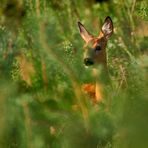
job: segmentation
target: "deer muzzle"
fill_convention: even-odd
[[[84,63],[86,66],[90,66],[94,64],[94,61],[90,58],[84,58]]]

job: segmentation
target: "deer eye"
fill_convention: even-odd
[[[101,50],[101,46],[97,45],[95,49],[96,51],[100,51]]]

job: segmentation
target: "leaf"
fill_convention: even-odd
[[[20,55],[17,57],[17,58],[19,65],[21,79],[24,80],[30,87],[32,84],[31,77],[35,74],[35,70],[33,64],[27,60],[24,54]]]

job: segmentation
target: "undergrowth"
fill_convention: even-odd
[[[0,10],[0,110],[1,114],[0,121],[0,147],[5,148],[81,148],[145,148],[148,146],[148,130],[147,126],[148,118],[147,116],[148,112],[148,60],[147,47],[148,32],[147,28],[148,12],[148,5],[146,0],[119,0],[115,0],[103,2],[86,1],[82,0],[77,1],[71,0],[63,0],[59,1],[55,0],[48,1],[44,0],[18,0],[6,1],[2,0]],[[110,83],[106,85],[105,81],[106,77],[101,74],[100,79],[104,80],[104,102],[96,105],[91,102],[91,98],[82,92],[81,84],[93,82],[92,73],[90,68],[86,69],[83,63],[83,42],[80,37],[77,25],[77,21],[81,21],[94,35],[98,35],[101,26],[106,16],[110,16],[114,24],[114,33],[107,45],[107,52]]]

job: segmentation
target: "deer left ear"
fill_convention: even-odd
[[[106,38],[107,39],[112,35],[113,31],[113,23],[110,17],[109,16],[107,17],[106,18],[102,27],[102,30],[101,30],[103,34]]]
[[[83,38],[85,42],[89,42],[93,37],[93,35],[91,35],[83,25],[79,22],[78,21],[78,25],[81,37]]]

